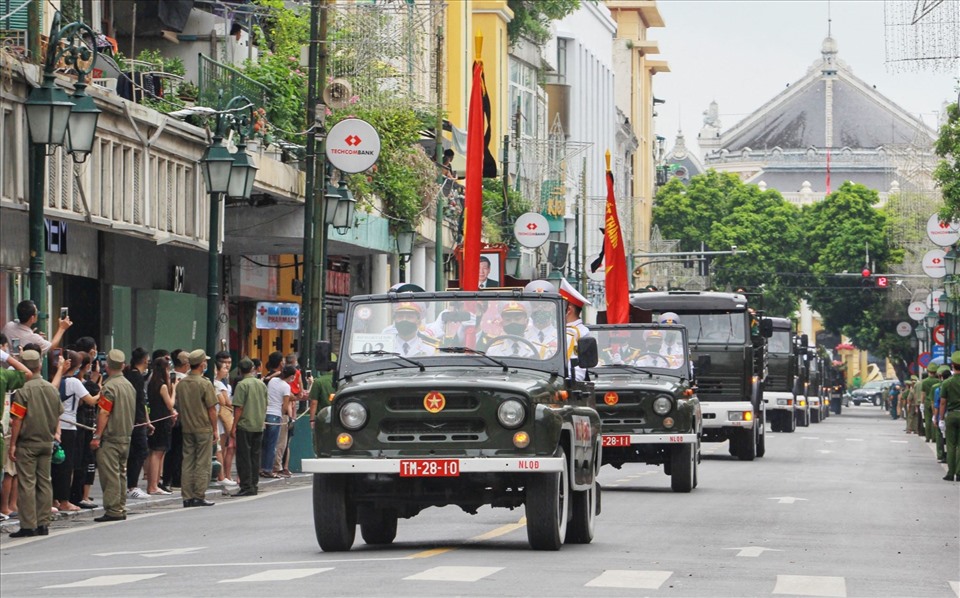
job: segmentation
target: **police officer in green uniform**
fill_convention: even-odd
[[[951,354],[951,359],[954,375],[944,382],[941,388],[939,414],[943,427],[946,444],[946,453],[948,470],[943,479],[947,481],[960,481],[960,428],[960,374],[960,350]]]
[[[5,403],[4,399],[8,391],[16,390],[22,387],[26,382],[32,378],[32,372],[15,358],[0,349],[0,362],[5,361],[8,366],[14,369],[8,369],[0,367],[0,419],[3,419]],[[5,449],[4,444],[3,435],[0,433],[0,456]],[[6,345],[5,338],[0,332],[0,346]]]
[[[926,442],[930,442],[934,441],[933,424],[932,420],[933,400],[933,387],[940,383],[936,375],[939,365],[932,363],[928,365],[928,375],[921,384],[921,390],[922,396],[920,402],[922,406],[924,431],[924,435]]]
[[[262,441],[268,397],[266,385],[255,376],[253,361],[245,357],[239,362],[239,371],[243,377],[234,390],[232,401],[234,409],[234,420],[232,428],[229,432],[236,446],[236,453],[235,457],[239,479],[240,491],[233,496],[257,496]]]
[[[212,444],[219,441],[216,391],[211,381],[203,376],[208,358],[203,349],[198,349],[191,352],[188,357],[190,368],[190,374],[178,383],[176,391],[183,436],[181,486],[184,507],[212,506],[216,503],[205,500],[205,493],[211,479],[212,451]]]
[[[98,404],[99,408],[96,431],[93,435],[90,445],[96,452],[96,458],[103,498],[104,514],[93,520],[99,522],[121,521],[126,519],[126,500],[127,494],[126,467],[134,423],[136,406],[136,391],[132,384],[124,377],[123,370],[126,357],[122,351],[115,349],[108,352],[106,361],[108,378],[102,387]]]
[[[933,387],[932,394],[934,398],[933,405],[933,424],[932,426],[936,444],[936,451],[938,462],[945,462],[945,446],[944,437],[940,432],[938,425],[940,419],[939,414],[939,402],[936,398],[938,390],[942,393],[942,388],[945,381],[951,377],[951,371],[949,366],[945,365],[941,365],[938,369],[938,376],[941,382]]]
[[[59,440],[60,434],[59,416],[64,412],[58,389],[41,377],[41,354],[33,350],[25,350],[21,356],[22,363],[32,372],[32,378],[18,391],[11,404],[11,440],[8,452],[9,459],[15,463],[18,478],[20,529],[9,536],[13,538],[47,535],[53,497],[51,475],[51,461],[54,439]]]

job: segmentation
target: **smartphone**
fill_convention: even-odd
[[[60,310],[60,319],[62,320],[67,318],[68,316],[69,308],[67,307],[61,307]]]
[[[11,354],[18,355],[20,354],[20,339],[17,337],[10,339]]]

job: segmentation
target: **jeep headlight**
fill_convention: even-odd
[[[344,427],[351,430],[358,430],[364,426],[368,417],[368,412],[364,405],[356,401],[351,401],[344,404],[340,410],[340,420]]]
[[[653,409],[656,414],[663,416],[670,412],[673,404],[669,396],[661,395],[656,398],[653,403]]]
[[[516,400],[510,399],[501,403],[497,411],[498,421],[506,428],[510,429],[519,427],[524,423],[525,417],[525,410],[523,404]]]

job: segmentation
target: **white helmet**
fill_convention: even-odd
[[[659,318],[659,324],[676,325],[680,324],[679,316],[673,312],[666,312],[661,314]]]

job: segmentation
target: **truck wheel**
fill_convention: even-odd
[[[361,514],[360,521],[360,527],[361,535],[366,544],[374,545],[381,544],[391,544],[396,538],[398,517],[396,511],[389,509],[374,509],[372,508]]]
[[[349,551],[355,540],[357,518],[355,505],[348,500],[346,491],[347,479],[344,475],[330,474],[314,474],[313,485],[313,504],[315,533],[321,549],[325,552]]]
[[[763,427],[760,427],[759,432],[757,439],[756,450],[756,458],[762,458],[765,454],[765,442],[766,434],[764,431]]]
[[[778,413],[771,413],[771,432],[782,432],[783,430],[781,424],[781,419]]]
[[[671,483],[671,487],[674,492],[690,492],[693,488],[695,484],[696,472],[697,467],[696,460],[695,444],[682,444],[684,445],[675,446],[671,454],[672,468]]]
[[[588,544],[592,542],[594,536],[596,509],[597,485],[595,478],[590,489],[583,491],[572,491],[572,516],[565,535],[565,544]]]
[[[697,440],[695,454],[694,478],[693,487],[696,488],[699,482],[698,475],[699,463],[702,461],[701,446],[699,438]]]
[[[810,421],[813,423],[820,423],[820,412],[818,407],[816,410],[813,410],[809,412],[810,417]]]
[[[796,415],[792,415],[789,417],[783,419],[787,420],[784,422],[785,424],[783,431],[787,433],[794,433],[797,427]]]
[[[758,431],[757,426],[750,430],[742,430],[737,440],[739,445],[736,456],[741,460],[752,461],[757,457],[757,435]]]
[[[529,474],[527,480],[525,505],[528,541],[533,550],[559,550],[566,535],[570,506],[570,488],[567,456],[561,447],[555,456],[560,457],[563,463],[562,471],[557,473]]]

